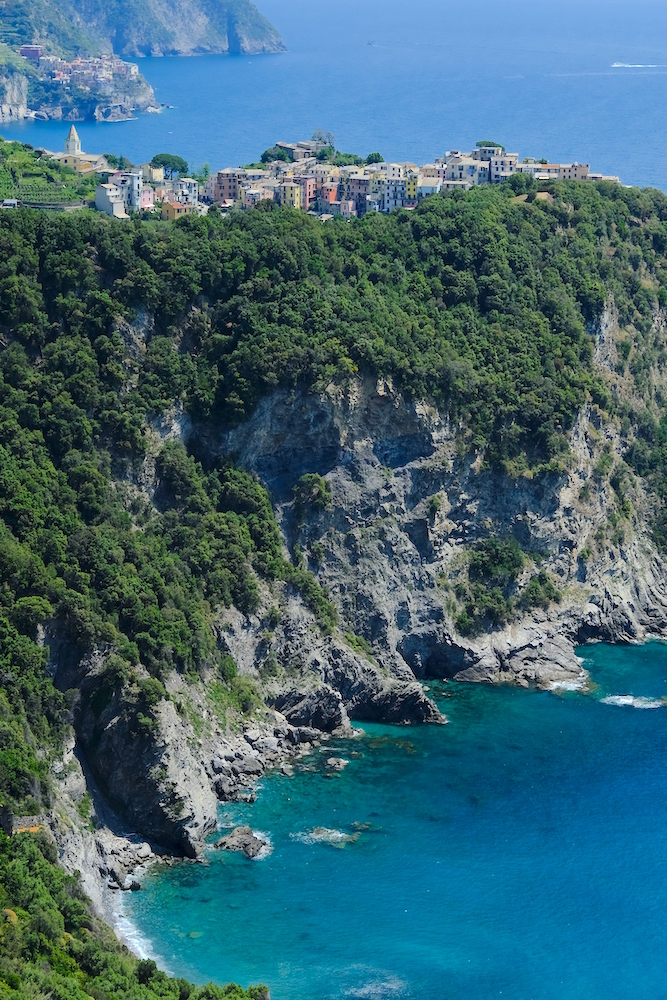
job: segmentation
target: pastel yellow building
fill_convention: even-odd
[[[167,201],[162,202],[161,216],[162,220],[172,221],[185,215],[190,214],[194,211],[194,206],[190,205]]]
[[[301,184],[290,181],[285,181],[278,186],[280,205],[285,205],[300,210],[302,207],[302,193],[303,189]]]
[[[417,202],[417,193],[419,177],[418,170],[410,170],[406,176],[406,200],[409,202]]]

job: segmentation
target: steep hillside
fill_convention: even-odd
[[[551,184],[548,198],[517,200],[514,184],[428,199],[415,211],[328,224],[267,203],[253,212],[183,219],[178,224],[121,223],[87,212],[65,218],[26,211],[1,213],[0,480],[0,642],[1,696],[0,797],[10,813],[42,816],[56,837],[63,863],[84,872],[86,890],[102,908],[109,880],[118,891],[138,861],[138,844],[117,834],[130,829],[165,851],[195,856],[216,821],[216,801],[251,796],[254,781],[269,767],[284,766],[315,742],[349,730],[350,719],[437,723],[443,720],[420,683],[430,677],[541,685],[586,683],[573,646],[590,638],[624,641],[667,631],[664,552],[666,532],[667,197],[605,184]]]
[[[284,44],[279,34],[250,0],[176,0],[167,6],[158,0],[58,0],[8,0],[0,9],[0,41],[15,48],[26,42],[39,42],[50,52],[68,57],[112,51],[125,58],[147,55],[188,55],[208,52],[252,54],[283,51]]]

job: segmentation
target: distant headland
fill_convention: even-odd
[[[71,120],[120,120],[131,117],[133,112],[155,108],[154,92],[130,59],[144,56],[277,53],[286,49],[279,33],[250,0],[175,0],[167,7],[155,0],[16,0],[10,5],[0,6],[0,123],[32,117]]]

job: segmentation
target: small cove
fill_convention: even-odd
[[[238,854],[210,851],[208,866],[187,863],[156,869],[144,879],[143,892],[124,897],[127,915],[164,967],[196,981],[267,982],[274,1000],[333,1000],[340,997],[557,998],[661,996],[667,963],[662,945],[667,931],[667,713],[660,699],[667,694],[667,645],[652,643],[635,647],[590,646],[580,651],[596,685],[592,692],[541,692],[452,684],[431,687],[450,720],[449,726],[412,728],[364,725],[364,736],[317,749],[290,778],[276,773],[263,779],[256,804],[221,807],[220,824],[248,823],[270,837],[273,850],[266,858],[253,862]],[[332,773],[325,761],[333,753],[350,761],[343,771]]]

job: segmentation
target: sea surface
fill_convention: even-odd
[[[399,0],[340,0],[334,7],[321,9],[308,0],[259,0],[259,7],[285,37],[287,53],[253,57],[148,58],[140,60],[140,69],[155,89],[157,101],[174,106],[159,115],[140,114],[134,122],[77,125],[86,151],[122,153],[139,163],[164,150],[184,156],[193,168],[208,162],[213,169],[252,162],[274,141],[309,138],[317,127],[333,132],[339,149],[364,154],[379,149],[387,159],[426,162],[452,148],[468,149],[479,139],[497,140],[522,156],[589,163],[594,171],[620,175],[623,183],[667,187],[667,4],[662,0],[565,0],[541,4],[530,0],[472,0],[460,5],[447,0],[422,0],[418,5]],[[62,149],[69,125],[61,122],[0,125],[1,134],[51,149]]]
[[[545,692],[455,684],[434,684],[431,689],[451,721],[444,727],[395,727],[364,724],[364,735],[315,750],[290,777],[274,774],[263,778],[256,804],[220,808],[221,825],[249,824],[269,837],[273,851],[260,860],[210,849],[207,866],[191,862],[152,870],[139,893],[125,895],[127,934],[171,972],[198,981],[266,982],[273,1000],[341,1000],[346,997],[428,1000],[648,1000],[667,996],[667,645],[655,643],[634,647],[587,646],[579,651],[595,682],[590,692]],[[332,773],[324,762],[333,753],[350,761],[342,772]]]

